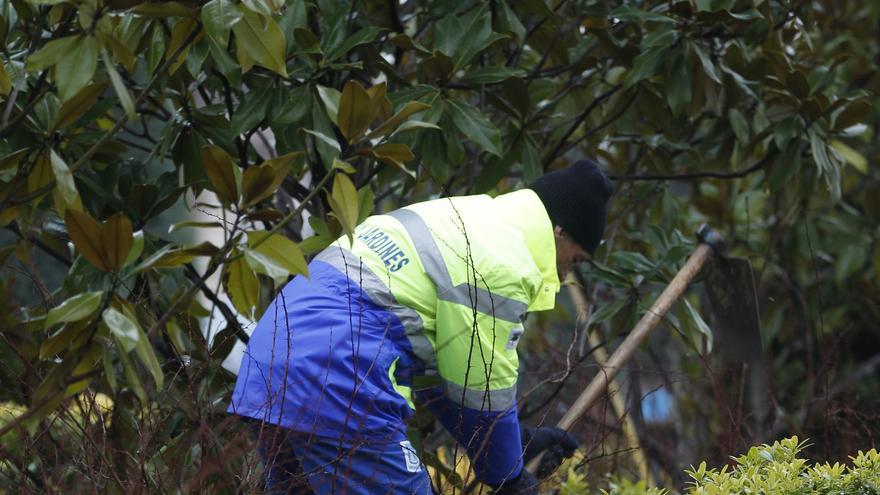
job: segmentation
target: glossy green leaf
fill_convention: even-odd
[[[103,296],[103,292],[99,291],[94,291],[76,295],[66,300],[61,304],[49,310],[44,325],[45,328],[49,328],[58,323],[79,321],[93,315],[99,306]]]
[[[98,39],[92,36],[80,36],[73,41],[68,49],[61,57],[55,67],[56,84],[58,88],[58,95],[61,101],[66,101],[75,96],[77,92],[90,82],[96,70],[100,45]]]
[[[174,319],[173,319],[167,323],[166,328],[167,334],[172,344],[178,352],[182,354],[187,352],[189,348],[185,340],[184,332]]]
[[[338,90],[318,85],[317,90],[320,98],[323,103],[329,118],[334,124],[338,124],[338,116],[341,94]]]
[[[325,57],[327,61],[333,61],[343,56],[356,47],[373,41],[383,29],[375,26],[368,26],[359,30],[347,38],[337,45],[329,47],[325,52]]]
[[[170,234],[185,228],[222,228],[223,224],[217,221],[185,221],[170,225],[167,232]]]
[[[507,1],[501,0],[499,3],[498,22],[500,32],[508,32],[514,34],[519,42],[520,41],[524,40],[527,33],[526,28],[509,5]]]
[[[253,270],[248,264],[243,256],[227,264],[226,290],[235,308],[242,314],[249,317],[252,315],[258,302],[259,290],[259,282],[256,275]]]
[[[294,38],[302,53],[321,55],[322,54],[322,50],[320,46],[320,40],[309,30],[305,28],[296,28],[294,31]]]
[[[369,186],[365,186],[357,191],[358,197],[358,208],[359,214],[357,224],[359,224],[365,220],[368,216],[372,215],[375,205],[375,197],[373,191]]]
[[[149,73],[154,73],[161,63],[165,55],[166,48],[165,43],[165,37],[163,31],[158,27],[153,29],[146,55],[146,65]]]
[[[666,92],[667,100],[673,115],[680,115],[691,102],[692,96],[692,79],[691,66],[683,53],[675,57],[666,79]]]
[[[688,298],[682,298],[686,311],[687,319],[685,320],[689,329],[688,335],[692,344],[699,352],[708,354],[712,351],[713,345],[713,333],[702,317],[693,307],[687,299]]]
[[[825,179],[834,201],[838,201],[841,197],[840,173],[838,165],[831,160],[825,143],[822,137],[817,131],[809,130],[811,149],[814,161],[821,174]]]
[[[736,109],[730,109],[728,113],[728,118],[737,140],[741,145],[745,145],[749,143],[750,138],[749,125],[742,113]]]
[[[851,147],[841,141],[834,139],[832,139],[829,144],[835,150],[839,153],[842,159],[849,163],[860,172],[864,174],[868,174],[868,162],[866,157]]]
[[[436,124],[417,120],[407,120],[397,127],[388,137],[393,137],[405,133],[425,129],[442,130],[442,128]]]
[[[138,325],[137,329],[139,336],[135,345],[135,352],[139,360],[151,374],[157,391],[164,387],[164,375],[154,349],[148,337]],[[133,316],[129,314],[129,319]]]
[[[191,36],[194,30],[199,29],[198,20],[188,17],[184,17],[175,23],[171,30],[171,39],[167,46],[165,58],[170,61],[168,68],[169,74],[174,74],[186,61],[193,43],[198,39],[199,34],[187,45],[184,44]],[[176,54],[173,60],[170,58]]]
[[[241,20],[242,14],[240,10],[236,8],[234,3],[230,0],[212,0],[202,6],[201,13],[201,18],[205,31],[215,42],[224,47],[228,44],[229,33],[233,26]]]
[[[268,231],[248,231],[248,245],[251,246],[250,250],[265,258],[275,265],[282,268],[287,274],[292,275],[303,274],[308,276],[308,265],[299,246],[279,233],[270,235]]]
[[[50,162],[56,181],[56,185],[62,196],[67,207],[76,209],[82,211],[82,206],[80,196],[75,184],[73,175],[68,166],[65,162],[54,150],[50,150]]]
[[[674,19],[667,16],[645,11],[629,5],[622,5],[612,10],[608,15],[611,17],[619,19],[626,22],[648,22],[671,23],[675,23]]]
[[[111,390],[115,394],[118,390],[118,381],[115,367],[113,363],[113,355],[109,352],[104,352],[102,355],[102,364],[105,378]]]
[[[117,354],[123,367],[123,372],[128,388],[133,391],[135,395],[142,404],[147,404],[148,398],[140,379],[139,374],[127,352]]]
[[[356,174],[356,169],[348,162],[337,159],[334,159],[331,169],[336,170],[340,170],[344,173],[349,174]]]
[[[359,202],[356,189],[351,181],[345,174],[337,173],[334,178],[332,190],[331,194],[328,196],[328,200],[334,213],[342,226],[344,231],[349,238],[349,242],[353,242],[353,234],[358,217]]]
[[[128,266],[135,262],[141,255],[143,251],[144,245],[144,234],[143,230],[139,230],[132,235],[133,241],[132,246],[129,251],[123,264],[123,266]]]
[[[303,131],[314,136],[324,143],[328,145],[332,148],[338,152],[341,152],[341,148],[339,144],[336,140],[325,134],[314,130],[308,129],[303,129]]]
[[[616,314],[630,302],[625,298],[619,298],[603,305],[590,315],[587,325],[587,327],[605,322]]]
[[[778,123],[774,128],[774,141],[778,149],[785,150],[789,143],[803,133],[803,122],[800,116],[791,116]]]
[[[463,15],[449,14],[439,21],[435,28],[434,41],[436,50],[449,57],[453,63],[452,69],[466,67],[475,56],[497,40],[505,38],[506,36],[493,32],[490,12],[486,5],[481,5],[477,10]]]
[[[523,141],[520,160],[523,170],[523,179],[529,183],[543,174],[543,169],[537,149],[531,140],[527,138]]]
[[[279,27],[276,21],[270,17],[265,17],[252,11],[239,6],[239,10],[242,14],[242,19],[232,27],[235,34],[238,48],[246,53],[257,63],[277,73],[283,77],[287,77],[286,62],[286,43],[284,34]]]
[[[103,51],[103,59],[107,72],[120,103],[130,120],[135,120],[137,117],[133,99],[127,87],[120,76],[106,51]]]
[[[489,67],[480,67],[470,71],[460,79],[463,84],[489,84],[501,82],[510,78],[522,78],[528,74],[525,70],[503,66],[493,66]]]
[[[235,135],[251,132],[259,127],[266,117],[271,108],[272,100],[272,93],[268,91],[257,90],[249,92],[238,106],[232,117],[230,124],[230,132]]]
[[[717,83],[721,84],[721,78],[717,68],[708,55],[700,46],[698,43],[693,42],[689,44],[691,48],[697,55],[703,68],[704,73],[712,80]]]
[[[632,68],[625,79],[624,84],[625,89],[631,87],[637,83],[652,76],[658,72],[664,61],[668,48],[667,46],[656,46],[644,51],[643,51],[634,59]]]
[[[456,101],[449,99],[446,103],[454,123],[462,135],[480,145],[482,149],[496,156],[501,156],[502,152],[501,135],[499,129],[475,107],[463,101]]]
[[[35,162],[28,178],[27,184],[29,193],[37,191],[50,183],[54,177],[49,156],[48,153],[42,152],[35,158]]]
[[[41,48],[27,58],[26,66],[26,70],[31,72],[43,70],[56,64],[61,61],[76,43],[78,36],[68,36],[56,40],[52,40],[48,42]]]
[[[124,352],[128,353],[134,350],[142,336],[142,332],[137,322],[133,320],[121,312],[113,308],[107,308],[102,315],[103,320],[113,336]]]

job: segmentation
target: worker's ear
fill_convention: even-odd
[[[557,241],[562,238],[562,236],[564,232],[561,226],[555,224],[554,229],[554,236]]]

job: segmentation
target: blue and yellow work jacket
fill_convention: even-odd
[[[523,466],[516,398],[517,349],[527,311],[552,310],[559,287],[553,227],[541,201],[533,191],[526,189],[492,198],[484,195],[437,199],[368,218],[355,230],[353,242],[342,236],[310,262],[310,277],[298,276],[285,286],[259,321],[244,356],[229,412],[322,436],[372,439],[402,434],[414,401],[429,408],[467,451],[481,480],[494,484],[516,477]]]

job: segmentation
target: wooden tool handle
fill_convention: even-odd
[[[604,365],[601,365],[599,371],[586,389],[581,394],[559,422],[557,426],[568,431],[600,396],[622,367],[631,357],[672,306],[678,299],[711,255],[712,249],[708,244],[700,243],[686,263],[660,295],[651,307]],[[525,468],[535,474],[543,453],[530,461]]]

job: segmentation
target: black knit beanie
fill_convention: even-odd
[[[536,192],[542,201],[554,226],[558,225],[583,248],[592,254],[600,243],[605,226],[606,204],[613,191],[613,185],[596,163],[590,160],[581,160],[568,168],[547,173],[534,181],[529,188]]]

